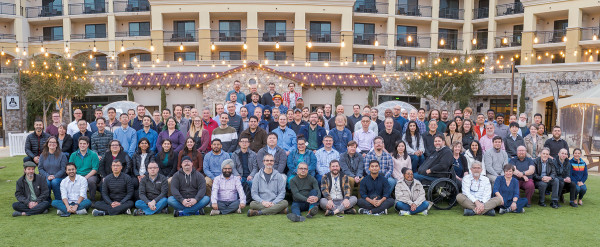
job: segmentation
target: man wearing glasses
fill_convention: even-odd
[[[133,216],[150,215],[160,212],[169,213],[167,208],[168,204],[167,192],[168,194],[168,181],[165,175],[159,173],[159,169],[158,165],[155,161],[151,161],[148,165],[148,176],[144,176],[141,181],[139,187],[139,197],[140,199],[135,202],[135,208]]]
[[[462,184],[462,193],[457,195],[456,200],[464,209],[464,216],[482,215],[495,216],[494,208],[504,204],[503,203],[502,199],[498,197],[491,198],[491,185],[488,178],[484,176],[481,176],[482,170],[482,166],[479,161],[475,161],[472,165],[471,170],[473,172],[463,177]]]
[[[286,179],[283,175],[273,168],[275,159],[272,154],[264,154],[263,159],[264,167],[257,173],[255,179],[253,180],[251,192],[253,201],[250,204],[250,210],[248,210],[247,216],[249,217],[261,215],[271,215],[281,213],[287,214],[287,210],[288,202],[284,199],[286,190]]]
[[[80,119],[82,119],[83,115],[82,111],[79,109],[75,109],[73,113],[74,119],[74,121],[68,124],[67,130],[67,134],[68,134],[72,136],[77,133],[80,132],[79,128],[77,124]],[[86,129],[91,132],[91,128],[88,122],[87,125]]]

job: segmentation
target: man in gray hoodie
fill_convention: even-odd
[[[264,168],[258,172],[253,180],[251,192],[253,201],[250,204],[250,209],[247,214],[248,217],[260,215],[270,215],[280,213],[287,214],[288,201],[284,200],[285,195],[286,179],[283,175],[276,170],[273,169],[274,161],[274,157],[270,154],[265,154],[263,157]]]
[[[191,158],[185,155],[182,159],[182,168],[173,175],[171,182],[171,194],[173,195],[168,198],[168,205],[174,208],[174,217],[196,215],[204,215],[204,211],[203,208],[209,204],[210,198],[204,194],[206,194],[206,182],[204,176],[199,172],[193,168],[193,164]]]

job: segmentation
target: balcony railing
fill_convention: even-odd
[[[26,7],[26,17],[28,18],[45,17],[62,16],[63,14],[63,6],[61,5],[48,4],[48,5],[32,7]]]
[[[481,39],[477,39],[476,42],[477,40],[476,44],[472,44],[472,49],[475,50],[482,50],[487,49],[488,38],[483,38]]]
[[[197,32],[194,30],[187,30],[183,31],[164,31],[164,40],[167,42],[196,42],[197,40]]]
[[[356,1],[354,7],[354,12],[359,13],[370,13],[383,14],[387,14],[389,5],[387,2],[364,1]]]
[[[293,42],[294,38],[294,31],[292,30],[277,31],[269,30],[259,30],[259,40],[263,42]]]
[[[383,34],[363,33],[355,33],[353,39],[353,44],[360,45],[387,45],[387,34]]]
[[[438,44],[438,49],[453,50],[462,50],[462,48],[463,40],[457,39],[453,39],[447,40],[449,39],[443,39],[444,42],[442,44],[441,40],[442,40],[440,37],[440,41]]]
[[[94,32],[94,33],[76,34],[71,34],[71,39],[92,39],[107,38],[107,33],[105,32]]]
[[[316,43],[335,43],[340,42],[340,32],[320,32],[310,31],[308,32],[307,33],[307,41],[310,41]]]
[[[556,43],[565,42],[566,38],[566,30],[555,30],[553,31],[536,31],[535,34],[534,43],[537,44]]]
[[[399,4],[396,11],[396,15],[414,16],[421,17],[431,17],[432,15],[432,8],[431,6],[411,5],[403,4]]]
[[[245,41],[246,34],[244,30],[214,30],[212,31],[211,32],[211,36],[213,41],[224,42],[240,42]]]
[[[498,37],[495,37],[495,48],[514,47],[518,47],[522,45],[522,36],[519,32],[519,34],[510,34]]]
[[[0,14],[10,15],[14,15],[16,14],[15,9],[16,8],[14,3],[8,3],[0,2]]]
[[[17,73],[18,69],[15,67],[0,67],[0,73],[6,74],[13,73]]]
[[[139,12],[150,11],[150,5],[148,0],[129,0],[127,1],[114,1],[113,8],[114,6],[114,12]]]
[[[132,37],[145,36],[149,36],[151,35],[150,31],[126,31],[124,32],[117,32],[115,33],[116,37]]]
[[[0,40],[14,40],[16,39],[16,35],[12,34],[0,34]]]
[[[483,8],[479,8],[473,9],[473,19],[479,19],[488,18],[489,16],[489,8],[487,7],[481,7]]]
[[[285,54],[277,54],[273,56],[265,56],[263,55],[259,57],[259,60],[268,60],[269,62],[269,64],[274,64],[281,63],[277,61],[295,60],[294,59],[292,56],[289,56],[289,57]]]
[[[396,44],[394,45],[401,47],[427,48],[431,48],[431,40],[430,36],[428,36],[424,35],[420,36],[416,34],[398,34],[395,39]]]
[[[108,7],[108,2],[99,2],[95,3],[83,3],[69,4],[69,13],[70,15],[91,14],[103,13],[107,13]]]
[[[442,18],[450,19],[463,20],[464,18],[464,9],[448,8],[440,8],[439,13],[439,17]]]
[[[524,9],[522,3],[520,2],[514,2],[516,3],[511,3],[499,5],[496,6],[497,16],[502,16],[516,14],[524,13]]]
[[[33,43],[37,43],[45,41],[59,41],[63,40],[63,35],[51,35],[49,36],[36,36],[30,37],[29,36],[28,41]]]
[[[600,37],[600,27],[584,27],[586,28],[581,28],[581,39],[582,41],[587,40],[598,40]]]

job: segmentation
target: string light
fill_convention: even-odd
[[[244,50],[247,50],[248,48],[247,44],[245,43],[247,42],[244,42],[243,47]]]
[[[472,44],[475,45],[477,44],[477,40],[475,37],[472,41]]]
[[[308,44],[307,42],[307,47],[310,48],[312,47],[312,42],[309,40]]]
[[[94,53],[98,52],[97,51],[96,43],[94,40],[94,45],[92,50],[93,50]]]
[[[379,43],[377,39],[376,39],[374,44],[375,46],[379,46]]]
[[[408,42],[412,42],[412,36],[409,35],[407,38],[407,40]]]
[[[151,38],[151,42],[150,51],[153,52],[155,51],[155,48],[153,44],[153,40]]]
[[[275,45],[275,48],[278,49],[280,48],[279,42],[277,41]]]
[[[125,50],[124,44],[122,39],[121,49],[120,47],[121,52],[124,52]]]
[[[183,51],[184,49],[184,47],[181,41],[179,48],[180,51]]]
[[[211,50],[213,50],[213,52],[216,48],[215,44],[214,43],[213,41],[211,45]]]
[[[535,37],[534,38],[534,42],[536,45],[539,41],[539,40],[537,36]]]
[[[442,47],[443,45],[444,47],[445,43],[444,39],[440,39],[440,40],[439,42]]]

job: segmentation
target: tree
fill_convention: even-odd
[[[371,106],[374,106],[373,97],[373,88],[371,87],[369,87],[368,92],[367,104]]]
[[[24,64],[29,67],[21,71],[21,75],[19,83],[27,101],[33,104],[41,104],[42,108],[44,125],[47,125],[47,113],[51,106],[57,105],[59,108],[59,113],[62,118],[66,103],[74,98],[82,98],[94,89],[94,85],[87,76],[90,71],[83,58],[77,59],[68,59],[57,56],[36,56]]]
[[[160,93],[161,97],[161,111],[167,108],[167,104],[166,97],[165,87],[163,86],[161,86],[160,91],[161,89]]]
[[[478,92],[481,86],[482,79],[480,75],[480,71],[475,64],[469,63],[443,60],[430,66],[422,67],[409,78],[405,82],[408,94],[412,94],[424,98],[429,99],[433,106],[438,109],[442,106],[442,100],[451,103],[459,103],[466,106],[474,94]]]
[[[338,105],[341,105],[342,103],[342,95],[340,91],[339,86],[336,90],[334,105],[334,107]]]
[[[135,101],[135,100],[132,88],[130,86],[128,89],[128,101]]]
[[[519,101],[519,113],[524,113],[525,111],[526,106],[525,103],[526,83],[525,77],[524,79],[523,77],[521,87],[521,91]]]

